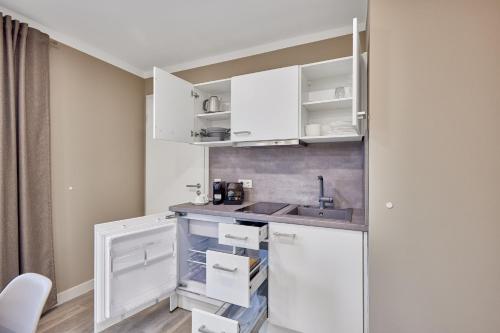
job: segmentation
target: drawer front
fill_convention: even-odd
[[[225,224],[221,223],[219,226],[218,237],[220,245],[221,244],[245,248],[258,250],[260,242],[267,238],[267,225],[261,227],[240,225],[238,224]]]
[[[203,311],[196,308],[192,310],[192,333],[239,333],[239,326],[237,321],[230,319],[214,314]]]
[[[248,307],[250,302],[249,258],[247,257],[218,252],[208,250],[206,257],[206,280],[207,296],[244,307]]]

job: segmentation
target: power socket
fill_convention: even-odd
[[[243,188],[252,188],[253,186],[252,180],[250,179],[238,179],[238,182],[243,183]]]

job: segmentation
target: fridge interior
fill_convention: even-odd
[[[188,291],[202,295],[206,295],[206,252],[209,250],[246,256],[256,259],[250,273],[250,280],[262,269],[267,266],[267,249],[254,250],[241,248],[237,248],[227,245],[222,245],[218,243],[218,227],[219,223],[215,222],[200,221],[184,219],[179,219],[179,253],[179,288]],[[263,296],[267,289],[260,287],[257,292]]]

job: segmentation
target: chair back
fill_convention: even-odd
[[[27,273],[14,278],[4,289],[0,294],[0,332],[11,333],[35,333],[44,306],[52,286],[51,280],[39,274],[33,273]]]

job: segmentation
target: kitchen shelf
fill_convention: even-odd
[[[304,102],[302,105],[309,111],[327,111],[337,109],[344,109],[352,107],[352,98],[341,98],[339,99],[333,99],[316,101]]]
[[[228,140],[224,140],[226,141],[221,141],[203,142],[193,142],[194,145],[212,147],[217,147],[232,146],[232,141]]]
[[[315,143],[336,142],[345,142],[360,141],[363,139],[363,135],[352,134],[349,134],[345,135],[336,135],[314,136],[304,136],[299,139],[307,143]]]
[[[196,117],[200,119],[213,120],[224,120],[229,119],[231,115],[231,111],[225,111],[221,112],[205,113],[196,114]]]
[[[319,62],[305,65],[301,65],[303,74],[307,80],[320,80],[328,77],[332,77],[346,75],[352,75],[353,62],[353,56],[348,57],[340,58]]]
[[[225,79],[212,81],[203,83],[195,84],[194,87],[199,90],[202,91],[207,94],[215,95],[226,94],[230,92],[231,86],[231,79],[229,78],[230,79]]]

